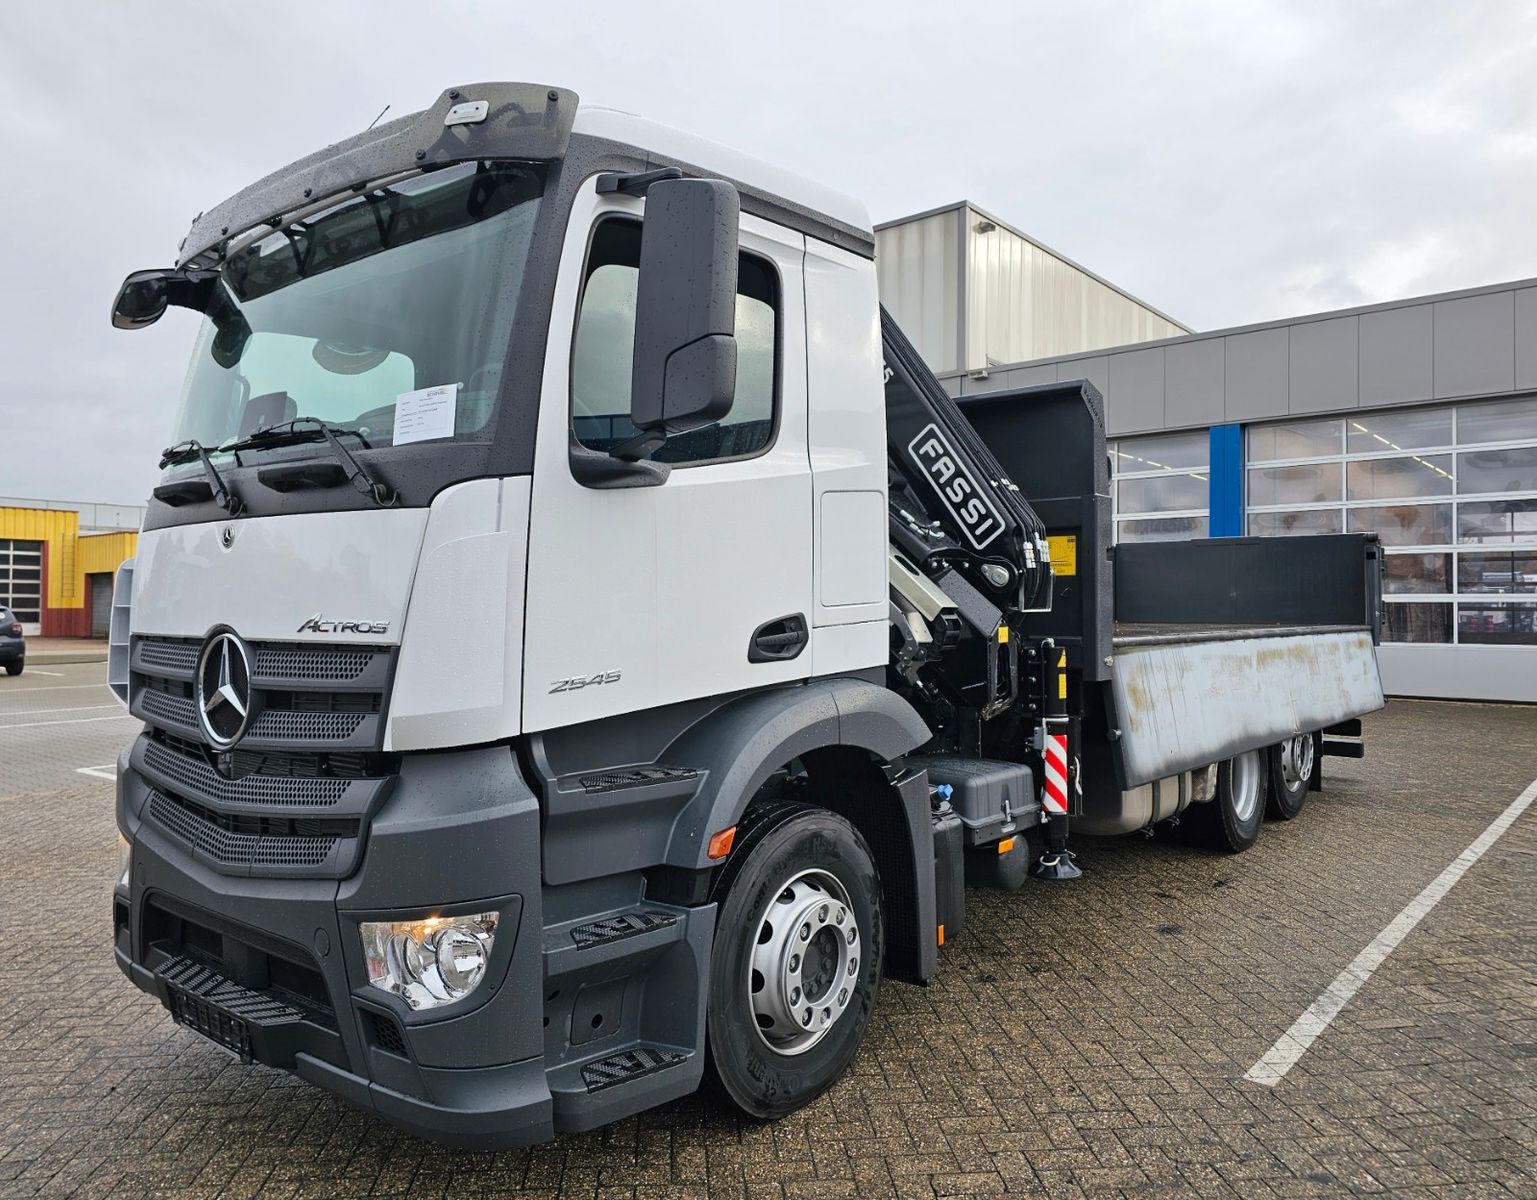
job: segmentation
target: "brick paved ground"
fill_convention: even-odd
[[[241,1066],[171,1021],[111,965],[107,898],[114,860],[109,784],[92,782],[0,801],[0,1196],[456,1197],[489,1195],[834,1197],[996,1194],[1266,1196],[1537,1196],[1537,809],[1527,814],[1405,941],[1290,1074],[1272,1091],[1240,1077],[1337,972],[1537,774],[1537,710],[1399,701],[1368,723],[1369,759],[1327,762],[1330,789],[1290,825],[1269,824],[1250,855],[1220,858],[1167,839],[1083,842],[1084,881],[1071,886],[1032,885],[1016,896],[970,892],[971,925],[944,950],[942,978],[927,990],[888,984],[853,1074],[811,1109],[771,1127],[745,1124],[702,1097],[527,1152],[477,1156],[417,1142],[280,1073]],[[0,798],[8,792],[7,746],[0,731]]]

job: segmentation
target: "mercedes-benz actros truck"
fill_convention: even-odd
[[[1295,817],[1329,753],[1361,754],[1359,715],[1378,707],[1379,548],[1368,536],[1111,546],[1102,398],[1086,381],[952,400],[879,307],[872,226],[858,202],[729,149],[541,85],[491,82],[446,90],[432,106],[295,161],[196,218],[171,267],[130,274],[112,307],[115,326],[144,328],[174,304],[202,314],[184,391],[134,561],[121,568],[114,597],[108,679],[143,729],[120,759],[116,800],[123,862],[112,900],[117,964],[181,1024],[249,1060],[284,1069],[416,1134],[472,1148],[530,1143],[606,1123],[715,1083],[726,1100],[764,1120],[801,1108],[837,1080],[862,1043],[883,978],[925,983],[964,924],[965,884],[1013,889],[1078,875],[1066,838],[1183,826],[1228,852],[1248,848],[1266,816]]]

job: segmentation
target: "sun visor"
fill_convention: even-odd
[[[396,119],[317,152],[274,172],[196,218],[179,251],[178,265],[184,265],[256,225],[373,180],[417,168],[481,159],[553,160],[564,155],[579,103],[576,92],[530,83],[480,83],[446,89],[431,108]]]

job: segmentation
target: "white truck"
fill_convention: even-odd
[[[292,163],[196,218],[173,267],[129,275],[112,310],[119,328],[146,327],[173,304],[204,314],[175,428],[135,558],[118,574],[108,678],[144,729],[119,761],[117,809],[124,861],[112,904],[118,965],[184,1024],[245,1058],[285,1069],[415,1133],[473,1148],[528,1143],[602,1124],[694,1091],[709,1072],[732,1103],[765,1120],[801,1107],[834,1083],[861,1045],[883,976],[922,984],[965,919],[963,882],[1008,888],[1075,875],[1066,829],[1122,834],[1184,820],[1227,851],[1247,848],[1267,810],[1290,818],[1319,779],[1320,752],[1360,753],[1358,716],[1382,704],[1374,653],[1379,603],[1377,545],[1362,536],[1111,548],[1102,401],[1086,382],[995,395],[957,407],[879,308],[870,220],[857,202],[723,147],[541,85],[491,82],[446,90],[432,106]]]

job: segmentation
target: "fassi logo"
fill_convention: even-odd
[[[974,548],[981,551],[1003,531],[1003,521],[973,482],[963,471],[947,441],[936,425],[930,423],[909,443],[908,452],[913,461],[926,472],[930,482]]]
[[[349,621],[338,621],[325,619],[323,614],[317,613],[302,623],[296,632],[302,633],[309,632],[325,634],[361,634],[382,635],[388,631],[390,622]]]

